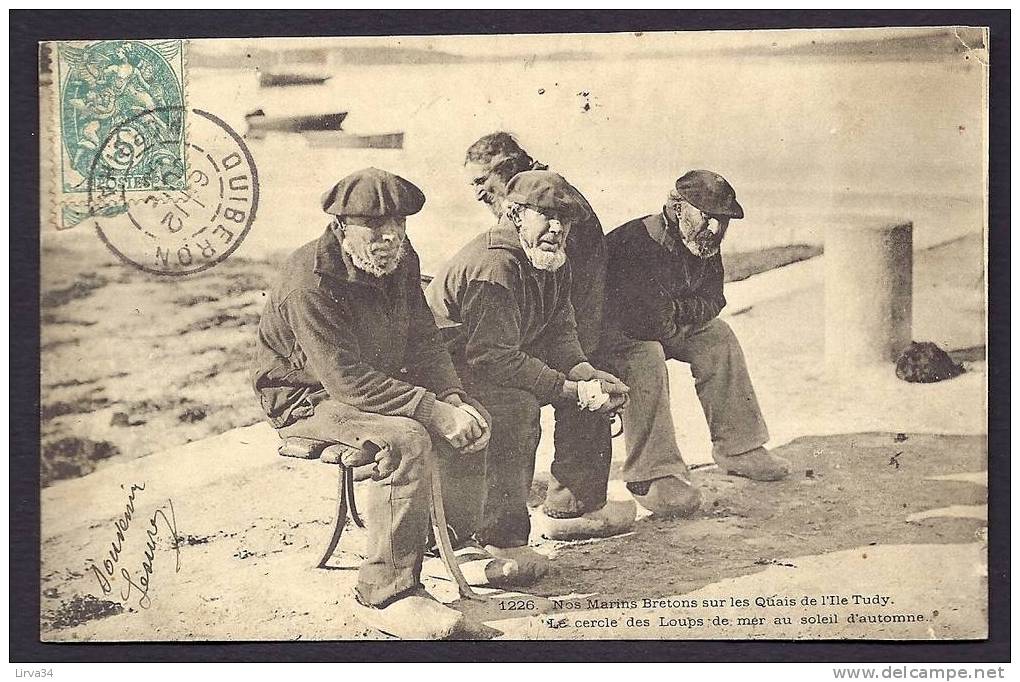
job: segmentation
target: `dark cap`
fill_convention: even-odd
[[[744,214],[742,208],[736,200],[734,189],[722,176],[708,170],[693,170],[680,177],[676,182],[676,192],[685,200],[696,208],[707,214],[715,216],[724,216],[737,219],[743,218]]]
[[[531,170],[519,173],[512,178],[507,186],[508,192],[507,197],[508,201],[528,206],[541,212],[547,210],[568,214],[577,219],[584,219],[588,213],[587,203],[577,190],[558,174],[547,170]]]
[[[419,188],[407,180],[389,172],[374,168],[367,168],[352,173],[341,180],[322,196],[322,205],[324,212],[340,216],[383,217],[404,217],[419,212],[425,202],[425,197]]]

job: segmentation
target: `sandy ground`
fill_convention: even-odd
[[[980,638],[986,634],[986,483],[984,322],[980,239],[966,239],[920,254],[915,264],[915,338],[936,340],[966,362],[969,373],[944,383],[923,386],[900,383],[888,369],[840,386],[827,384],[822,372],[821,291],[812,260],[790,267],[796,286],[776,287],[777,296],[748,287],[745,305],[727,317],[743,344],[776,449],[795,464],[790,480],[773,484],[752,483],[706,467],[692,473],[705,495],[702,509],[695,519],[666,521],[643,516],[631,534],[592,543],[553,543],[532,537],[538,550],[549,555],[556,571],[519,599],[503,594],[484,604],[457,602],[457,607],[486,624],[463,637],[556,638]],[[359,639],[385,636],[358,623],[347,605],[364,536],[352,528],[328,571],[312,568],[330,532],[336,477],[330,466],[278,458],[272,431],[263,423],[171,448],[183,429],[222,431],[209,417],[191,422],[179,415],[194,404],[222,406],[213,415],[250,403],[237,350],[250,330],[229,325],[256,313],[261,296],[250,269],[240,263],[180,287],[179,297],[215,296],[204,305],[169,305],[156,297],[160,282],[133,281],[119,269],[95,269],[97,277],[154,298],[135,324],[119,318],[104,333],[117,342],[108,350],[76,395],[114,401],[113,376],[144,363],[126,337],[146,333],[170,319],[181,329],[222,314],[220,331],[202,338],[204,330],[152,339],[172,360],[153,364],[148,379],[122,386],[147,386],[153,400],[182,400],[128,416],[149,426],[109,426],[117,405],[105,404],[52,420],[79,438],[90,423],[97,439],[118,429],[144,431],[150,457],[128,447],[90,475],[57,482],[42,491],[42,639],[56,641],[274,639]],[[707,460],[704,427],[682,368],[673,368],[673,390],[681,444],[690,463]],[[92,320],[121,301],[111,283],[46,312]],[[107,595],[89,565],[110,558],[111,542],[120,543]],[[455,601],[453,584],[429,578],[426,585],[441,599]],[[44,358],[44,388],[68,381]],[[133,485],[132,518],[119,542],[115,523],[123,517]],[[44,326],[43,344],[60,342],[59,325]],[[247,290],[223,295],[232,281],[252,284]],[[546,471],[550,448],[543,443],[538,470]],[[611,482],[611,497],[627,497],[620,481]],[[884,604],[853,604],[856,599],[889,598]],[[81,339],[55,348],[85,349]],[[850,614],[880,623],[848,623]],[[63,371],[76,364],[73,355],[64,355]],[[849,603],[818,604],[824,596]]]
[[[632,534],[593,543],[535,543],[552,558],[556,572],[528,591],[535,605],[524,613],[508,611],[514,595],[504,595],[483,605],[461,602],[459,607],[507,637],[826,637],[836,635],[887,638],[980,637],[983,633],[983,520],[949,516],[907,521],[911,514],[952,505],[982,505],[986,497],[982,484],[932,479],[940,474],[979,472],[986,462],[983,437],[871,434],[801,438],[780,450],[795,463],[796,475],[786,482],[766,486],[699,469],[693,476],[706,495],[699,517],[681,522],[642,518]],[[361,626],[346,607],[364,535],[351,527],[330,571],[312,568],[329,534],[334,480],[332,466],[281,459],[272,452],[273,435],[261,424],[180,448],[167,456],[140,459],[44,490],[43,595],[45,621],[67,616],[73,596],[89,593],[118,603],[126,593],[123,613],[64,628],[44,628],[46,640],[348,639],[381,636]],[[801,615],[851,611],[831,608],[720,609],[558,609],[552,598],[587,605],[590,598],[610,601],[677,598],[800,596],[832,594],[890,595],[896,608],[856,607],[854,614],[921,613],[925,621],[880,627],[798,626]],[[158,517],[155,559],[144,609],[140,593],[117,574],[110,595],[103,595],[94,576],[82,570],[84,559],[100,559],[117,535],[113,523],[128,497],[120,487],[145,483],[145,490],[136,493],[135,515],[118,562],[139,586],[149,517],[172,502],[180,554],[170,546],[168,526]],[[546,617],[660,616],[670,618],[710,616],[791,616],[793,627],[643,629],[548,627]],[[440,599],[456,599],[452,583],[430,579],[425,582]],[[60,514],[74,502],[80,511],[74,515]],[[941,569],[928,570],[936,555]],[[896,451],[902,466],[889,464]]]
[[[117,262],[85,229],[44,239],[42,247],[41,342],[42,485],[54,480],[82,475],[102,463],[137,457],[259,420],[259,411],[244,377],[271,265],[231,259],[205,275],[168,282]]]

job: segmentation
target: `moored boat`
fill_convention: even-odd
[[[245,118],[248,125],[249,133],[282,132],[327,131],[340,131],[344,120],[349,112],[340,112],[323,114],[291,116],[267,117],[261,108],[246,115]]]

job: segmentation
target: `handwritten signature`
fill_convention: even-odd
[[[89,568],[97,580],[104,594],[113,592],[112,582],[116,580],[117,568],[125,584],[120,590],[121,599],[126,602],[131,598],[133,593],[138,593],[138,606],[147,610],[151,605],[151,598],[149,592],[157,542],[161,529],[160,519],[169,533],[171,545],[175,552],[175,572],[180,572],[180,552],[175,513],[172,500],[168,499],[169,515],[163,507],[156,509],[149,518],[146,530],[146,541],[139,575],[136,580],[127,568],[119,566],[128,532],[135,514],[135,498],[137,493],[145,490],[145,483],[131,485],[127,490],[128,496],[123,513],[114,522],[116,533],[106,557],[99,565],[93,560]]]

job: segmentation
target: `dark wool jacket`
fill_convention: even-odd
[[[344,254],[336,237],[328,230],[320,238],[297,249],[283,265],[280,280],[270,293],[261,318],[252,368],[253,386],[270,421],[277,429],[311,413],[314,404],[328,397],[367,412],[408,417],[428,424],[435,400],[463,390],[421,289],[419,258],[408,242],[408,252],[396,271],[380,279],[355,268]]]
[[[542,271],[532,266],[520,244],[516,229],[504,218],[496,226],[474,238],[448,262],[426,290],[426,297],[440,327],[447,331],[452,355],[469,368],[471,380],[527,390],[545,404],[559,399],[567,371],[587,358],[580,347],[570,296],[570,262],[556,271]]]
[[[611,231],[606,237],[609,254],[606,288],[606,320],[629,337],[641,340],[664,340],[683,332],[683,328],[702,324],[716,317],[726,304],[723,292],[723,266],[720,254],[708,259],[703,259],[693,254],[677,239],[673,251],[666,248],[651,235],[661,235],[666,226],[662,213],[631,221]]]
[[[578,337],[582,348],[587,355],[594,353],[599,346],[603,328],[603,313],[607,256],[605,237],[601,223],[586,198],[577,191],[583,202],[581,208],[585,216],[573,224],[567,240],[566,251],[571,267],[571,300],[574,310]],[[549,170],[549,165],[534,161],[531,170]]]
[[[566,250],[571,269],[571,300],[574,310],[578,336],[582,348],[586,354],[593,353],[598,347],[602,332],[602,325],[607,257],[605,238],[601,224],[590,205],[585,201],[586,218],[574,223],[568,236]]]

